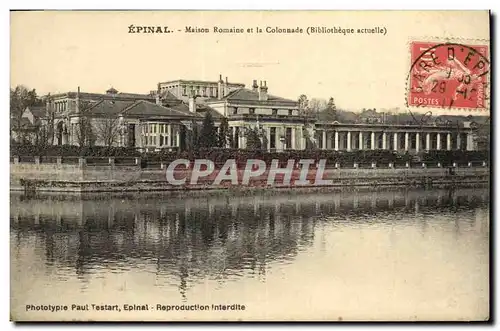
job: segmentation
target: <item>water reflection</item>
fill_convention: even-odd
[[[326,230],[340,232],[353,227],[364,228],[376,227],[390,232],[396,227],[418,227],[422,237],[434,224],[436,214],[448,226],[453,236],[459,237],[464,230],[470,229],[488,236],[488,214],[489,194],[487,190],[414,190],[376,192],[261,195],[242,197],[221,196],[186,198],[156,195],[126,195],[96,199],[91,197],[53,196],[44,195],[28,199],[21,195],[11,194],[11,235],[12,277],[20,289],[23,281],[17,280],[29,264],[32,272],[42,272],[51,279],[50,287],[77,278],[80,285],[77,291],[87,292],[94,279],[105,278],[111,273],[125,275],[131,271],[153,276],[147,280],[151,292],[156,288],[176,288],[181,298],[187,301],[189,289],[207,281],[215,281],[220,286],[244,278],[252,278],[265,283],[272,264],[293,264],[298,255],[318,243],[322,252],[332,248]],[[461,217],[452,217],[459,212]]]

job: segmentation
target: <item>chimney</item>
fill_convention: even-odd
[[[224,91],[223,87],[224,83],[222,79],[222,75],[219,76],[218,87],[218,99],[222,99],[222,98],[224,95]]]
[[[264,101],[268,100],[268,96],[267,92],[268,90],[266,81],[264,81],[264,85],[261,80],[260,84],[259,93],[259,99],[260,101]]]
[[[189,104],[189,111],[193,113],[196,113],[196,96],[194,90],[190,90],[189,95],[188,106]]]
[[[257,83],[257,80],[253,80],[252,90],[255,92],[258,92],[259,91],[259,87]]]
[[[161,105],[160,94],[161,89],[160,87],[160,83],[157,84],[156,99],[156,103],[157,105]]]
[[[77,89],[76,100],[76,113],[80,113],[80,87],[79,85]]]
[[[226,75],[225,79],[224,90],[224,96],[228,95],[229,91],[228,81],[228,77]]]

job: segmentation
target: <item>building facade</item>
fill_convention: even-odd
[[[340,151],[369,150],[379,149],[414,153],[433,150],[474,150],[478,148],[475,139],[476,127],[473,121],[464,120],[453,124],[438,121],[432,124],[412,123],[394,123],[387,120],[385,115],[381,117],[373,110],[370,116],[378,120],[358,120],[341,116],[335,109],[332,98],[327,108],[312,116],[304,116],[297,100],[291,100],[270,94],[267,82],[254,80],[251,89],[240,83],[231,83],[220,75],[219,81],[176,80],[157,84],[157,89],[147,94],[123,93],[111,88],[103,94],[78,91],[44,96],[46,107],[39,109],[26,109],[22,117],[27,128],[39,127],[49,138],[49,143],[56,145],[77,145],[88,144],[137,148],[146,151],[155,151],[163,149],[184,149],[195,125],[201,125],[207,111],[211,114],[216,128],[220,128],[222,118],[227,119],[232,142],[229,147],[246,149],[249,130],[257,130],[264,149],[271,151],[296,150],[315,148]]]

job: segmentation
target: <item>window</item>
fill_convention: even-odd
[[[293,110],[288,110],[288,115],[291,116],[293,115]]]
[[[164,139],[163,135],[160,135],[159,141],[160,141],[159,145],[162,146],[164,145]]]
[[[127,134],[128,132],[128,137],[127,141],[128,147],[135,147],[135,124],[129,124],[128,127]]]
[[[249,113],[251,114],[255,114],[255,108],[249,108]]]
[[[292,143],[292,128],[286,128],[285,137],[286,150],[287,149],[291,149],[293,148]]]
[[[234,148],[239,148],[239,127],[234,127]]]
[[[237,113],[238,108],[237,107],[233,107],[233,114],[236,115]]]
[[[272,115],[277,115],[278,114],[278,110],[276,109],[272,109]]]
[[[399,133],[398,136],[398,149],[405,149],[406,138],[404,133]]]
[[[270,130],[270,147],[271,149],[275,149],[276,147],[276,127],[271,127]]]

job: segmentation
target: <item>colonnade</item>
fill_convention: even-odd
[[[363,131],[341,130],[325,130],[319,129],[317,135],[319,148],[324,149],[353,151],[351,150],[374,150],[378,149],[387,150],[403,151],[440,150],[474,150],[472,133],[431,132],[399,131]]]

